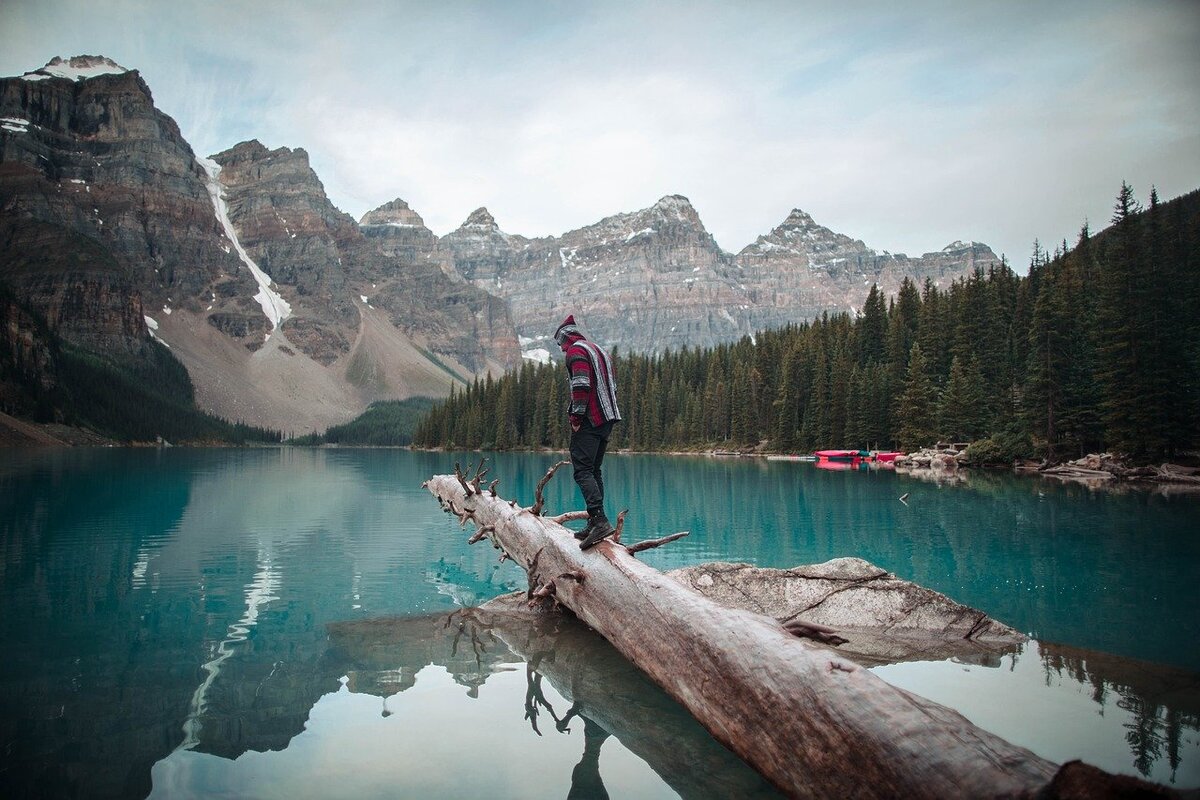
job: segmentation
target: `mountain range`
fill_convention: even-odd
[[[243,142],[210,157],[197,156],[172,119],[155,107],[150,89],[138,73],[101,56],[77,56],[0,82],[0,305],[0,411],[30,416],[33,396],[65,379],[54,366],[59,345],[125,363],[173,359],[186,368],[198,407],[221,417],[299,433],[346,421],[375,400],[446,395],[453,384],[515,368],[523,357],[546,361],[553,350],[550,333],[571,312],[593,338],[627,353],[712,345],[834,311],[858,310],[872,283],[893,294],[904,277],[941,283],[1001,261],[985,244],[959,242],[915,258],[879,251],[821,226],[800,209],[735,255],[721,250],[686,197],[670,194],[644,210],[614,215],[561,236],[532,238],[503,232],[487,208],[474,210],[459,228],[439,238],[401,198],[382,205],[356,221],[332,205],[304,150]]]

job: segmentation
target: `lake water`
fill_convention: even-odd
[[[0,450],[0,646],[0,797],[567,797],[770,797],[772,790],[595,635],[578,624],[535,630],[498,625],[466,609],[525,584],[524,574],[485,544],[475,546],[419,483],[477,455],[378,450]],[[875,668],[881,677],[958,709],[976,723],[1057,762],[1073,758],[1183,788],[1200,786],[1200,627],[1196,587],[1200,574],[1200,497],[1143,492],[1108,493],[1005,475],[979,475],[965,485],[941,485],[886,471],[823,472],[810,464],[758,460],[612,455],[605,466],[611,512],[630,507],[626,541],[687,529],[692,536],[641,557],[660,570],[720,559],[781,568],[855,555],[989,613],[1037,640],[990,663],[906,663]],[[527,502],[555,454],[499,454],[491,465],[502,495]],[[563,469],[546,492],[551,513],[578,507],[574,485]]]

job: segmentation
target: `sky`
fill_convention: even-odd
[[[506,233],[556,235],[613,214],[645,208],[668,193],[688,196],[720,246],[736,253],[801,207],[819,223],[880,250],[918,255],[957,240],[985,242],[1024,272],[1036,237],[1046,248],[1107,225],[1122,181],[1145,203],[1153,186],[1164,200],[1200,187],[1200,3],[1195,0],[1007,0],[1003,2],[703,2],[463,2],[223,0],[0,0],[0,76],[37,69],[54,56],[104,55],[143,75],[159,108],[174,118],[198,155],[207,156],[254,137],[269,147],[304,148],[334,205],[355,217],[400,196],[441,236],[459,226],[473,209],[486,205]]]

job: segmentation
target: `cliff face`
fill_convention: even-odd
[[[463,226],[443,238],[441,244],[464,278],[510,301],[517,332],[537,348],[542,346],[564,316],[575,313],[591,337],[626,351],[651,351],[727,341],[751,332],[745,312],[745,296],[737,284],[730,255],[721,251],[686,198],[668,195],[649,208],[634,213],[613,215],[595,224],[552,238],[528,239],[503,233],[484,208],[474,212]]]
[[[476,209],[460,228],[439,240],[400,198],[366,214],[358,224],[331,204],[304,151],[246,141],[208,159],[197,159],[173,120],[158,111],[141,76],[99,56],[54,60],[39,70],[0,82],[0,282],[56,336],[96,352],[143,356],[152,336],[166,343],[190,371],[201,407],[221,415],[288,430],[308,430],[348,419],[375,399],[445,394],[453,381],[513,367],[521,360],[518,333],[529,357],[546,358],[551,333],[565,315],[575,313],[590,336],[627,352],[710,346],[822,313],[860,308],[872,281],[894,293],[903,277],[944,282],[998,260],[985,245],[958,243],[918,258],[879,252],[817,224],[800,210],[734,257],[720,249],[687,199],[673,194],[640,211],[615,215],[557,237],[528,238],[503,232],[487,209]]]
[[[238,261],[220,248],[220,233],[198,164],[174,121],[154,108],[150,91],[138,74],[100,57],[79,57],[65,61],[57,59],[38,71],[0,81],[0,215],[6,249],[3,276],[20,298],[45,316],[53,329],[69,340],[85,346],[136,352],[148,337],[140,306],[152,309],[173,303],[197,307],[201,297],[219,283],[232,283],[238,292],[247,286],[237,273]]]
[[[214,156],[230,219],[246,252],[279,286],[292,311],[284,327],[289,340],[316,361],[328,365],[351,352],[358,334],[360,305],[385,311],[391,324],[428,350],[445,356],[461,365],[456,371],[463,378],[490,368],[498,372],[515,364],[519,357],[513,332],[504,306],[485,292],[449,277],[434,252],[435,237],[401,199],[366,214],[361,226],[331,204],[303,149],[269,149],[251,140]]]
[[[437,238],[424,224],[420,216],[401,199],[396,199],[366,214],[360,222],[360,231],[373,248],[390,259],[387,268],[380,274],[372,303],[388,310],[396,327],[412,330],[419,328],[428,331],[431,348],[456,360],[477,374],[491,371],[498,374],[517,365],[521,359],[508,303],[463,280],[437,245]]]
[[[290,342],[318,363],[327,366],[349,352],[354,341],[358,318],[339,243],[351,243],[358,235],[352,219],[331,206],[303,148],[269,150],[259,142],[250,140],[212,157],[210,173],[224,199],[226,212],[242,248],[269,279],[288,306],[286,335]],[[251,320],[266,335],[270,314],[247,303],[239,317],[210,322],[234,336]]]
[[[191,372],[201,406],[220,415],[287,430],[309,430],[351,418],[374,399],[446,394],[453,380],[510,368],[520,356],[506,304],[461,280],[434,249],[432,232],[413,229],[406,240],[372,236],[330,203],[302,148],[269,150],[257,141],[242,143],[210,159],[197,159],[174,122],[156,109],[149,89],[137,74],[99,56],[54,60],[40,70],[0,81],[0,278],[21,305],[45,320],[51,334],[95,352],[142,355],[153,337],[166,343]]]
[[[464,279],[510,301],[517,330],[529,352],[542,347],[561,319],[572,312],[596,340],[629,351],[659,351],[670,348],[714,346],[760,330],[813,319],[823,312],[859,311],[873,282],[885,293],[895,293],[906,275],[919,284],[927,277],[945,284],[977,267],[1001,263],[986,245],[954,243],[942,251],[915,258],[871,250],[864,243],[818,225],[805,213],[797,209],[779,226],[734,257],[720,249],[687,199],[674,194],[639,212],[611,216],[595,224],[555,237],[531,239],[502,232],[487,209],[476,210],[460,228],[444,237],[438,246]]]
[[[757,329],[773,327],[818,317],[823,311],[859,311],[873,282],[887,295],[896,294],[904,277],[910,277],[919,287],[927,277],[945,287],[953,279],[970,273],[974,268],[1000,264],[1000,259],[985,245],[954,242],[942,251],[912,258],[902,254],[880,253],[866,246],[863,242],[835,232],[816,223],[811,216],[795,208],[780,225],[742,250],[735,259],[748,298],[752,326]]]
[[[0,413],[40,418],[45,417],[48,410],[38,407],[37,398],[49,395],[58,384],[54,358],[41,324],[11,296],[0,291],[0,353]]]

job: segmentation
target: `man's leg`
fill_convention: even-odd
[[[573,433],[570,442],[570,452],[575,481],[579,485],[588,513],[588,523],[584,530],[575,535],[581,540],[581,549],[588,549],[613,533],[614,529],[605,514],[602,472],[601,467],[607,446],[608,435],[612,427],[611,422],[598,428],[585,423],[579,430]]]
[[[570,455],[574,471],[574,479],[580,489],[590,520],[597,514],[603,514],[603,492],[598,480],[597,457],[602,461],[603,455],[604,440],[599,436],[594,428],[585,425],[572,434],[570,441]]]
[[[600,506],[602,512],[603,510],[605,494],[602,470],[602,465],[607,448],[608,440],[607,436],[602,435],[599,443],[594,461],[594,468],[593,472],[599,490]]]

